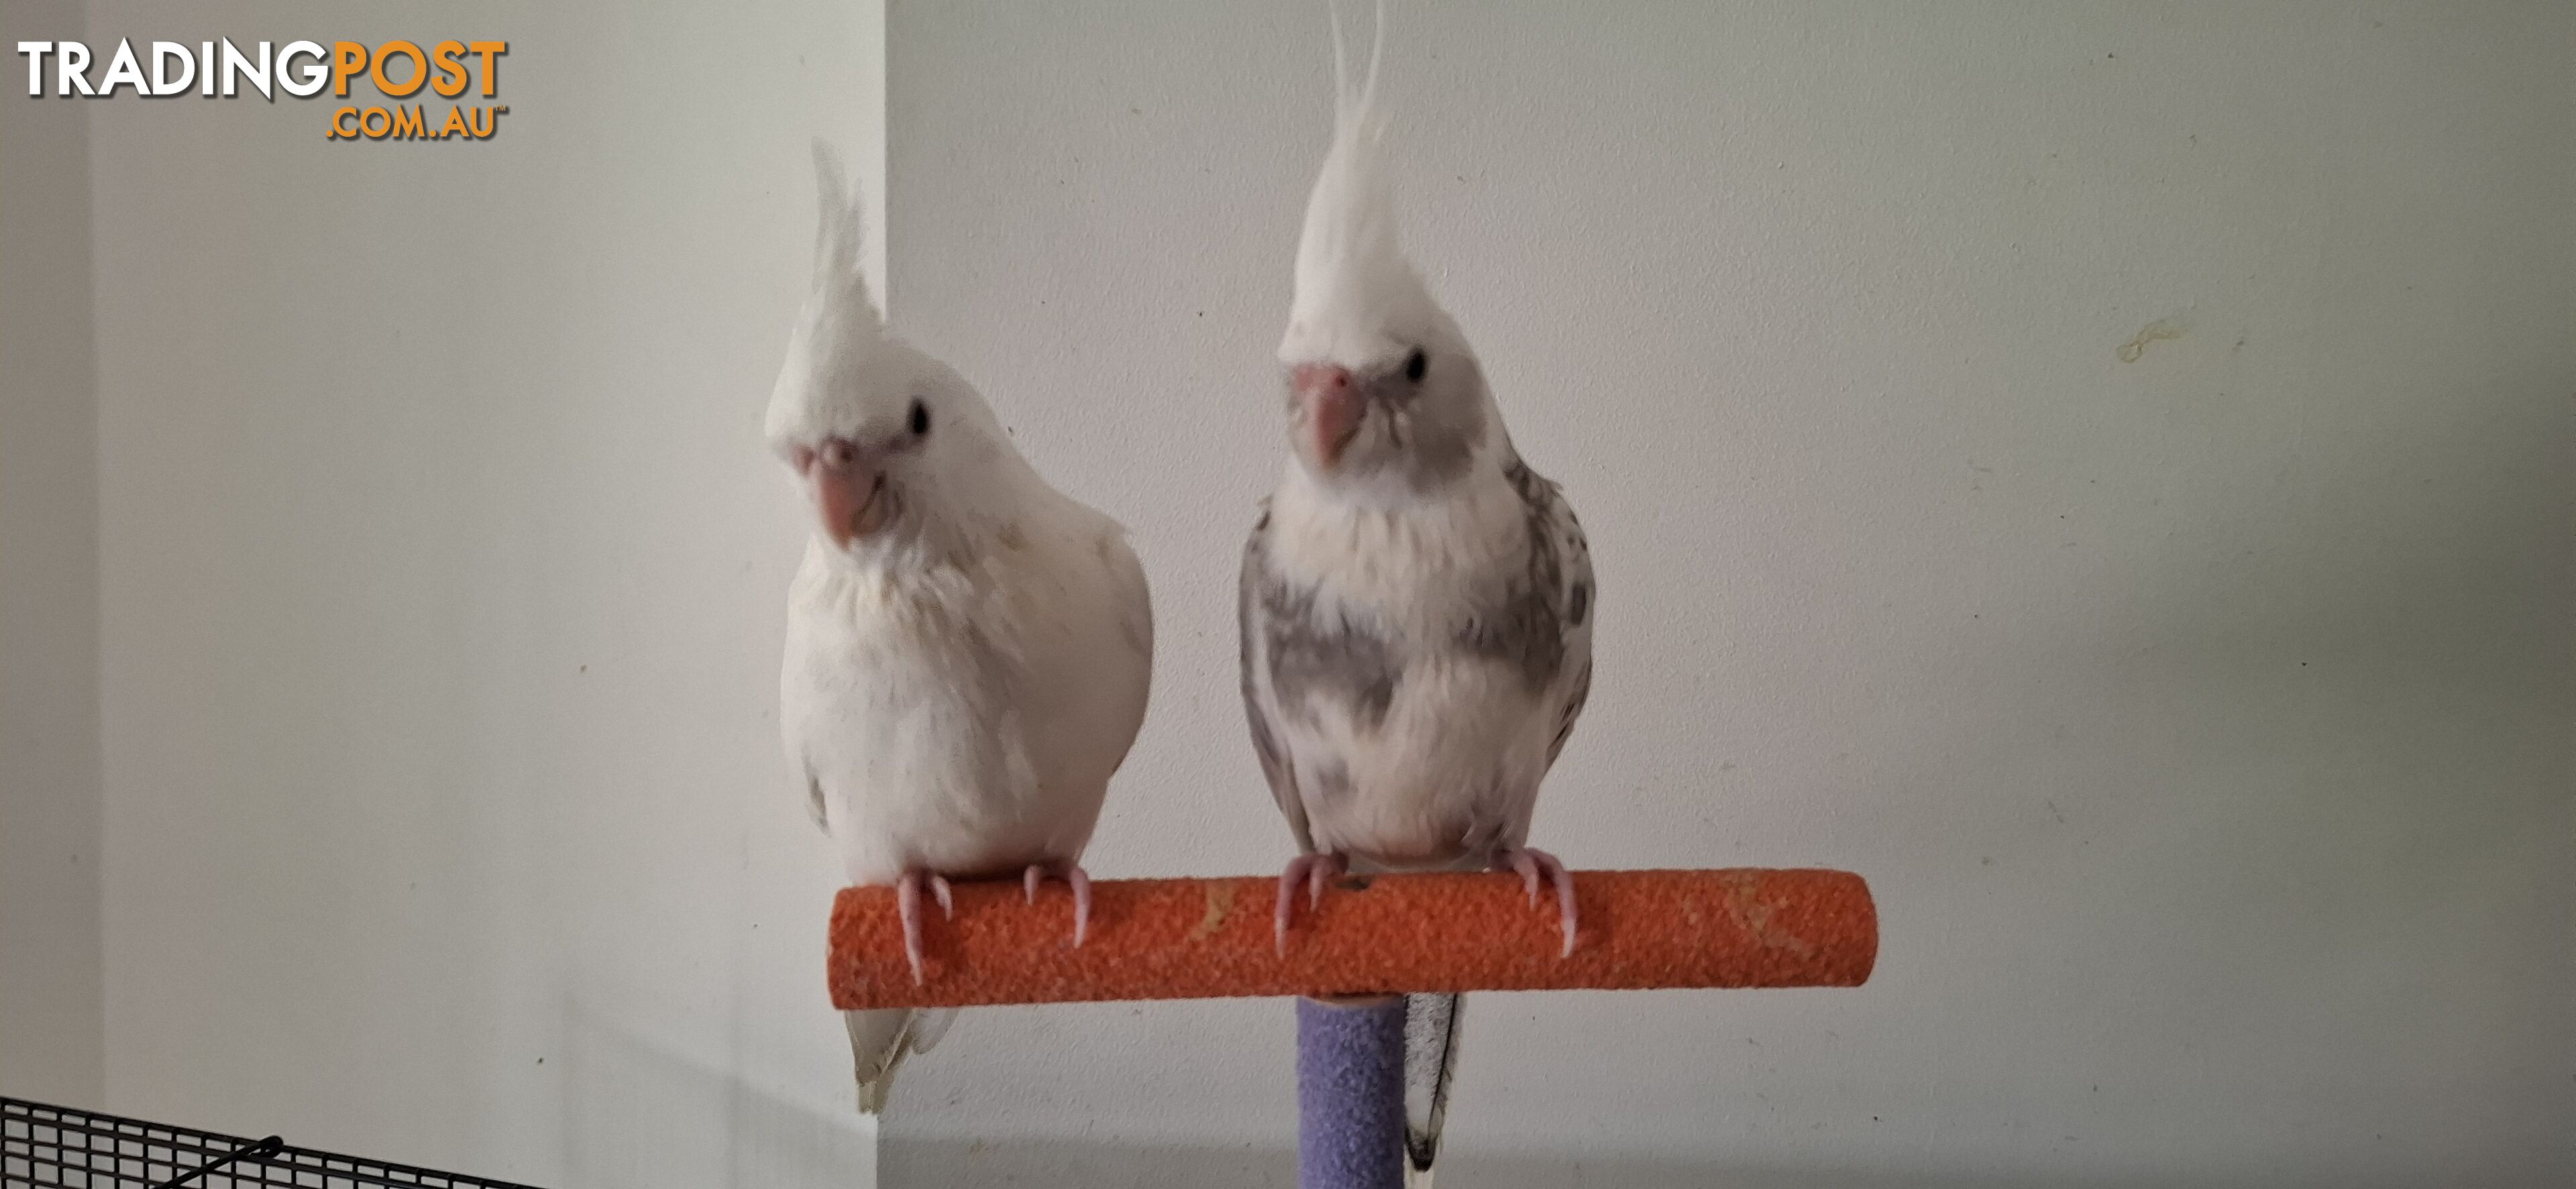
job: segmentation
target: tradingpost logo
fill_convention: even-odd
[[[342,104],[332,113],[325,135],[331,140],[484,140],[496,134],[508,106],[469,102],[497,97],[497,60],[509,51],[506,40],[441,40],[428,45],[400,39],[382,43],[291,41],[272,53],[273,42],[257,41],[255,51],[246,51],[231,41],[149,42],[149,71],[130,40],[120,39],[112,53],[101,58],[79,41],[18,41],[16,51],[27,59],[28,95],[58,97],[116,98],[125,92],[145,98],[238,96],[247,89],[274,103],[278,91],[299,99],[317,98],[327,87],[335,99],[351,100],[353,85],[362,85],[392,103]],[[469,101],[434,104],[424,90],[441,99]]]

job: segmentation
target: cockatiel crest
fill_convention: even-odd
[[[865,229],[859,200],[831,148],[817,140],[813,148],[820,198],[812,290],[800,313],[764,420],[765,437],[779,450],[792,441],[810,441],[853,430],[864,415],[851,397],[870,386],[858,382],[874,357],[905,347],[887,333],[881,313],[872,299],[862,267]]]
[[[1348,74],[1338,13],[1333,18],[1336,133],[1309,196],[1294,267],[1294,292],[1289,323],[1278,354],[1289,365],[1328,359],[1354,368],[1380,360],[1445,327],[1448,321],[1401,250],[1385,115],[1377,101],[1377,79],[1386,26],[1381,9],[1365,78],[1355,90]]]

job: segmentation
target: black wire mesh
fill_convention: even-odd
[[[385,1186],[424,1186],[436,1189],[532,1189],[521,1185],[288,1146],[275,1136],[254,1140],[0,1096],[0,1189],[342,1189],[374,1189]]]

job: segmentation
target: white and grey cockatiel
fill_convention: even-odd
[[[860,272],[862,225],[855,196],[825,145],[815,149],[822,208],[813,289],[798,318],[765,420],[766,439],[809,496],[817,518],[789,599],[780,711],[787,753],[853,885],[895,885],[914,977],[921,977],[923,892],[948,905],[947,877],[1022,876],[1031,898],[1045,876],[1067,879],[1076,897],[1070,943],[1080,945],[1088,923],[1089,885],[1077,861],[1094,829],[1109,781],[1136,737],[1148,699],[1153,629],[1146,579],[1119,523],[1055,490],[1021,457],[983,397],[954,371],[887,331]],[[934,1045],[954,1012],[847,1012],[862,1111],[878,1112],[903,1057]]]
[[[1240,579],[1241,680],[1255,751],[1302,853],[1282,873],[1276,910],[1280,944],[1287,947],[1297,892],[1316,902],[1336,871],[1498,868],[1520,872],[1535,902],[1543,879],[1554,885],[1565,953],[1575,946],[1577,915],[1570,878],[1554,857],[1525,846],[1536,795],[1585,702],[1591,678],[1592,571],[1583,534],[1561,492],[1518,457],[1473,350],[1400,251],[1376,77],[1384,30],[1383,11],[1365,85],[1349,87],[1335,21],[1336,134],[1310,196],[1295,264],[1293,305],[1278,357],[1287,370],[1290,458],[1247,543]],[[1410,996],[1406,1016],[1408,1179],[1428,1182],[1455,1057],[1458,996]]]

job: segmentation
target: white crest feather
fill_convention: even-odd
[[[865,233],[862,198],[829,145],[818,137],[812,147],[818,190],[818,220],[814,250],[813,287],[789,340],[786,360],[765,417],[765,434],[777,449],[847,426],[849,410],[833,407],[837,397],[846,405],[847,379],[889,343],[883,319],[868,290],[862,263]]]
[[[1335,135],[1309,196],[1295,266],[1295,286],[1289,329],[1280,349],[1283,362],[1334,359],[1353,366],[1371,362],[1396,341],[1393,328],[1416,321],[1432,310],[1427,292],[1401,252],[1385,118],[1376,98],[1387,23],[1381,0],[1366,75],[1356,90],[1351,86],[1339,13],[1331,11],[1335,97]]]
[[[882,324],[882,319],[867,289],[862,261],[865,237],[863,197],[851,184],[833,148],[819,137],[812,144],[819,200],[814,281],[818,296],[829,295],[830,300],[855,306],[849,313],[865,312],[862,320]]]

